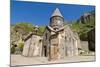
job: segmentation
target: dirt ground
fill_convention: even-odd
[[[77,56],[71,57],[67,57],[63,59],[59,59],[54,61],[48,61],[47,58],[43,57],[25,57],[21,55],[11,55],[11,66],[22,65],[32,65],[36,64],[34,65],[39,64],[44,64],[57,63],[63,63],[76,62],[90,61],[95,61],[95,56]]]

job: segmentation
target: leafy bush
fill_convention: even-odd
[[[39,26],[39,27],[38,35],[43,35],[43,34],[45,30],[45,26]]]
[[[24,44],[25,43],[19,43],[18,47],[22,53],[23,50]]]
[[[23,22],[19,22],[21,23],[17,23],[14,28],[14,30],[18,32],[18,33],[23,35],[27,35],[28,33],[33,31],[34,27],[32,24]]]
[[[15,49],[14,45],[11,49],[11,54],[14,54],[15,53]]]

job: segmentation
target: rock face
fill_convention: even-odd
[[[96,14],[92,12],[88,13],[90,12],[86,13],[84,13],[84,15],[79,18],[78,22],[84,24],[88,23],[91,19],[94,19],[95,15]]]
[[[13,46],[14,45],[18,46],[18,42],[21,38],[20,34],[11,28],[11,45]]]
[[[95,11],[91,11],[91,12],[84,13],[76,22],[76,25],[80,26],[78,28],[79,31],[78,32],[81,40],[84,41],[88,41],[88,37],[87,33],[92,29],[95,28]],[[74,26],[75,26],[75,25],[74,24]],[[76,26],[76,28],[77,28],[77,27]]]
[[[91,11],[91,12],[86,13],[82,16],[80,18],[78,21],[78,22],[80,25],[81,26],[80,29],[81,34],[80,35],[80,39],[83,41],[88,41],[88,49],[92,51],[95,51],[95,11]],[[86,48],[87,46],[86,44],[86,46],[84,45]],[[83,27],[82,28],[82,26],[83,26]]]
[[[95,51],[95,28],[93,29],[92,30],[88,32],[88,41],[89,45],[87,46],[89,46],[89,50],[94,51]]]
[[[89,46],[88,41],[80,41],[81,43],[81,49],[84,51],[89,51],[88,44]]]
[[[66,56],[73,56],[78,55],[78,50],[80,42],[79,37],[75,34],[74,33],[70,28],[68,25],[64,25],[64,19],[60,12],[58,8],[54,11],[54,12],[50,19],[50,25],[46,27],[43,37],[43,53],[42,51],[43,56],[48,57],[49,60],[51,60],[63,58]]]
[[[95,49],[95,31],[94,33],[95,29],[94,31],[95,25],[95,11],[90,11],[92,12],[85,13],[74,23],[72,24],[72,28],[76,30],[78,33],[81,41],[82,49],[87,51],[88,50],[94,51]],[[88,49],[87,50],[87,48],[88,48]]]
[[[10,40],[11,44],[10,42],[11,46],[11,53],[21,54],[19,53],[21,53],[23,48],[22,47],[24,42],[22,38],[22,35],[20,34],[12,28],[11,29],[11,34],[10,38],[11,36]]]
[[[11,53],[17,53],[18,54],[22,53],[23,48],[24,44],[24,39],[28,33],[32,31],[34,27],[33,26],[33,25],[29,23],[25,23],[21,22],[22,23],[17,23],[13,25],[11,25],[11,34],[10,38],[11,36],[10,40],[11,48]],[[20,52],[21,53],[19,53],[19,52]]]

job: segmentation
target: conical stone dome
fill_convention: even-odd
[[[51,16],[51,17],[56,16],[58,16],[63,17],[59,9],[57,7],[56,9]]]
[[[63,26],[64,22],[64,18],[61,13],[59,9],[57,8],[56,8],[51,16],[50,21],[50,26],[54,29],[56,30],[57,29],[61,28]]]

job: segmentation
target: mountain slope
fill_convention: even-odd
[[[77,32],[78,32],[79,35],[81,40],[87,40],[87,33],[93,29],[94,27],[95,29],[95,11],[90,11],[92,12],[85,13],[77,20],[71,24],[71,26],[72,30],[73,30]]]

